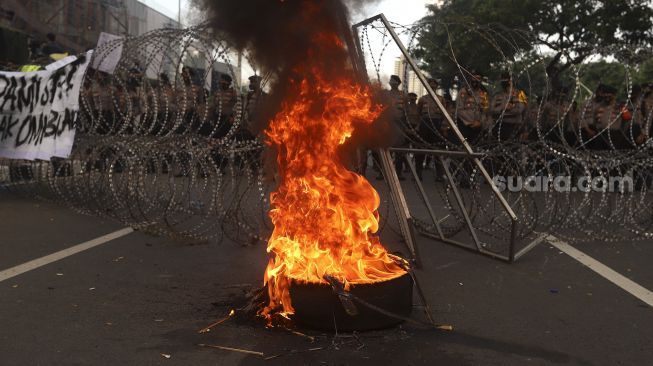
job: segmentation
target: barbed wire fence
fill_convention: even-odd
[[[88,71],[80,100],[81,109],[74,149],[69,158],[44,161],[0,160],[0,188],[26,197],[35,197],[60,203],[82,213],[114,219],[129,226],[155,234],[206,240],[226,237],[238,243],[252,244],[265,241],[272,229],[267,215],[274,178],[264,172],[262,138],[242,133],[250,128],[240,83],[239,55],[226,41],[217,39],[203,26],[183,30],[163,29],[120,42],[109,42],[96,51],[95,58],[110,57],[112,50],[122,46],[122,55],[113,73]],[[568,94],[554,121],[549,118],[547,103],[555,92],[548,83],[535,83],[546,78],[547,52],[536,48],[526,63],[520,56],[528,54],[520,45],[533,39],[528,34],[498,27],[465,25],[465,32],[448,32],[449,45],[442,45],[458,68],[457,91],[469,85],[470,67],[457,57],[454,45],[459,37],[471,38],[495,51],[504,60],[497,66],[509,71],[529,97],[529,118],[533,138],[526,142],[513,138],[506,140],[491,139],[492,132],[502,128],[502,116],[486,120],[482,133],[472,142],[476,151],[483,154],[482,162],[495,177],[543,177],[570,176],[575,180],[584,176],[631,176],[634,180],[634,191],[559,192],[551,189],[536,193],[525,189],[503,192],[519,218],[517,237],[525,241],[536,233],[550,233],[570,241],[590,240],[615,241],[647,239],[653,235],[650,184],[653,180],[651,144],[636,142],[632,125],[621,130],[630,147],[626,150],[610,141],[610,124],[588,139],[579,126],[568,124],[573,111],[582,121],[585,103],[595,95],[582,84],[583,65],[572,68]],[[477,170],[464,159],[451,158],[453,178],[465,191],[463,201],[475,228],[483,234],[485,242],[508,242],[510,223]],[[462,235],[465,219],[457,208],[451,186],[437,171],[436,161],[423,163],[432,173],[424,175],[424,186],[437,207],[445,236]],[[395,46],[382,28],[372,22],[358,32],[372,84],[382,85],[388,75],[381,73]],[[437,128],[418,129],[406,114],[400,129],[408,146],[460,150],[458,143]],[[392,23],[411,53],[417,50],[420,37],[428,26],[453,28],[453,24],[417,24],[408,26]],[[377,183],[382,199],[380,210],[382,234],[400,232],[383,182]],[[407,194],[419,231],[435,232],[417,194]],[[623,92],[631,100],[633,65],[623,63]],[[218,83],[223,74],[235,81],[234,92],[219,91]],[[642,130],[647,141],[653,113],[643,110]],[[592,141],[607,135],[608,149],[598,150],[590,148]],[[563,138],[564,132],[575,132],[579,139],[573,144]],[[404,182],[405,191],[418,190],[414,182]],[[628,53],[623,50],[599,50],[595,53]],[[454,99],[450,115],[458,118]],[[616,114],[613,123],[620,123],[621,114]]]
[[[82,213],[112,218],[132,227],[156,234],[199,239],[215,239],[224,235],[237,242],[252,243],[263,240],[270,228],[267,218],[269,182],[264,181],[259,159],[263,146],[258,139],[241,137],[246,124],[237,65],[237,55],[225,42],[208,37],[207,28],[200,27],[183,30],[164,29],[151,32],[139,37],[107,43],[95,52],[98,65],[109,59],[116,48],[123,50],[113,73],[88,70],[80,99],[81,110],[73,152],[69,158],[49,161],[5,161],[0,187],[20,195],[45,199],[64,204]],[[224,74],[236,82],[233,90],[216,93],[216,85]]]
[[[590,105],[596,93],[583,84],[587,65],[572,65],[564,82],[566,95],[561,97],[558,90],[547,81],[547,65],[551,58],[550,53],[540,45],[532,34],[495,25],[452,23],[419,23],[408,26],[390,22],[410,53],[419,56],[421,46],[432,41],[423,34],[436,28],[447,36],[447,44],[430,44],[431,48],[439,49],[456,67],[456,72],[448,75],[430,75],[446,85],[438,91],[444,99],[449,96],[448,112],[460,126],[461,106],[455,98],[465,88],[470,88],[473,75],[481,71],[487,75],[488,70],[473,70],[473,66],[465,64],[454,45],[460,40],[495,53],[494,73],[507,72],[516,83],[515,91],[523,90],[528,97],[527,124],[530,130],[529,138],[523,141],[518,134],[505,139],[500,132],[506,112],[505,107],[498,117],[489,115],[477,137],[468,140],[473,146],[475,152],[483,154],[482,164],[496,177],[543,178],[544,185],[532,190],[527,187],[502,192],[519,218],[517,238],[526,241],[541,233],[552,234],[570,241],[606,241],[643,240],[651,237],[651,147],[649,133],[653,116],[653,104],[642,110],[638,122],[622,125],[622,117],[636,106],[628,103],[614,113],[607,125],[601,127],[594,136],[585,136],[582,122],[590,118]],[[475,228],[502,251],[510,239],[509,221],[477,169],[465,159],[452,159],[454,185],[464,187],[463,201]],[[377,21],[358,28],[359,42],[373,83],[383,87],[389,76],[381,70],[390,63],[383,60],[398,54],[394,42],[381,22]],[[460,143],[421,115],[419,123],[411,122],[411,116],[407,107],[400,121],[404,146],[419,149],[438,149],[462,151]],[[447,211],[440,214],[442,230],[452,236],[460,232],[464,218],[455,209],[455,198],[446,177],[443,181],[440,172],[424,177],[424,185],[434,192],[432,199]],[[651,54],[612,47],[604,50],[597,47],[593,53],[597,55],[617,55],[623,69],[621,85],[615,85],[627,102],[634,100],[642,107],[645,94],[636,95],[632,77],[641,61],[651,59]],[[614,192],[604,185],[584,192],[573,187],[581,178],[607,180],[613,177],[629,177],[633,182],[631,187],[617,185]],[[400,73],[404,94],[412,90],[416,79],[404,59],[396,58],[395,73]],[[424,210],[415,209],[412,213],[421,231],[436,234]],[[557,191],[553,185],[555,177],[569,177],[572,185]],[[486,79],[481,87],[490,95],[494,86],[493,80]],[[607,142],[602,149],[595,148],[592,143],[600,138]],[[621,136],[620,143],[614,140],[615,130]],[[637,142],[636,128],[644,138]],[[568,138],[569,132],[576,138],[573,142]],[[437,170],[437,163],[431,163],[431,169]],[[555,102],[555,111],[550,107]]]

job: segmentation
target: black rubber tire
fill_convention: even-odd
[[[339,298],[327,284],[319,284],[292,282],[290,290],[292,305],[295,310],[293,318],[298,324],[315,329],[332,331],[336,330],[341,331],[360,331],[381,329],[391,327],[403,322],[399,319],[390,317],[354,301],[359,314],[352,316],[347,314]],[[391,280],[369,284],[351,285],[350,293],[375,306],[392,313],[405,317],[409,317],[412,310],[412,279],[408,273]]]

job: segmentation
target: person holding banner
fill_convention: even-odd
[[[14,159],[37,160],[35,159],[49,160],[53,157],[67,158],[72,150],[79,111],[79,97],[84,77],[92,51],[78,58],[73,58],[56,69],[25,73],[17,72],[0,72],[0,157]]]

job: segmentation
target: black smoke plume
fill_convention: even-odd
[[[326,76],[335,75],[351,68],[351,50],[353,43],[349,19],[349,9],[357,9],[377,1],[365,0],[352,0],[345,2],[341,0],[196,0],[197,4],[205,11],[211,26],[216,35],[229,41],[236,49],[248,51],[255,65],[263,72],[271,72],[275,81],[271,88],[272,92],[268,114],[261,117],[268,118],[277,110],[285,94],[287,82],[301,76],[295,74],[298,66],[304,62],[309,52],[316,52],[315,40],[318,35],[328,33],[337,35],[349,47],[341,52],[332,52],[322,55],[324,63],[322,70]]]
[[[220,35],[227,38],[238,49],[247,49],[251,51],[255,62],[266,71],[282,72],[301,62],[309,50],[314,47],[314,39],[317,34],[325,32],[335,33],[343,39],[351,37],[348,17],[349,12],[345,2],[338,0],[197,0],[201,7],[205,10],[213,28]],[[368,0],[355,0],[347,2],[351,6],[359,8],[363,5],[375,2]]]
[[[206,14],[212,29],[219,38],[225,39],[237,49],[247,51],[258,69],[265,73],[269,72],[273,75],[270,95],[267,99],[263,108],[258,115],[259,121],[254,121],[254,130],[261,131],[267,127],[267,123],[280,109],[282,101],[287,97],[293,83],[306,77],[306,71],[302,67],[309,55],[319,55],[321,62],[320,69],[323,77],[332,77],[343,76],[343,73],[356,73],[354,44],[349,16],[349,10],[357,11],[378,1],[375,0],[196,0]],[[386,146],[391,143],[387,137],[400,135],[392,130],[387,118],[381,118],[374,126],[363,131],[356,131],[347,150],[351,150],[360,145],[375,146]],[[335,34],[341,40],[345,47],[324,47],[316,44],[315,40],[324,34]],[[361,80],[361,75],[350,75],[353,80]]]

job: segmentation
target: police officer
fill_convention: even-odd
[[[594,99],[589,102],[584,111],[584,120],[585,124],[593,133],[589,132],[590,137],[599,134],[589,145],[592,149],[598,150],[617,149],[622,149],[629,146],[622,131],[622,125],[621,112],[616,103],[616,89],[610,85],[600,84],[597,88]]]
[[[249,91],[244,97],[245,115],[241,126],[235,136],[238,141],[251,141],[255,140],[259,130],[263,125],[260,120],[263,104],[267,97],[267,93],[263,91],[261,84],[263,79],[260,75],[253,75],[249,77]],[[261,159],[260,150],[253,150],[245,153],[245,160],[252,168],[259,168]]]
[[[391,75],[389,82],[390,89],[385,93],[389,100],[388,101],[394,109],[395,114],[395,118],[400,119],[402,118],[404,113],[405,107],[407,101],[404,91],[399,89],[402,82],[399,76],[395,75]]]
[[[623,105],[621,109],[621,115],[627,141],[633,144],[642,143],[645,138],[643,132],[644,116],[642,110],[643,100],[642,87],[639,85],[633,85],[630,97]]]
[[[459,93],[456,100],[456,113],[460,131],[468,142],[473,142],[478,138],[487,119],[487,115],[489,107],[489,98],[487,92],[481,83],[482,77],[480,73],[472,71],[469,80],[469,84],[464,86]]]
[[[178,103],[180,106],[179,110],[183,110],[183,118],[181,121],[180,125],[174,127],[174,134],[183,134],[196,129],[198,117],[196,108],[200,101],[201,95],[199,88],[195,82],[195,71],[189,67],[183,66],[181,74],[182,83],[178,87],[177,95],[181,95],[183,99],[182,103]]]
[[[56,40],[56,36],[52,33],[48,33],[46,36],[48,42],[44,44],[41,51],[45,55],[57,54],[61,54],[65,52],[63,48]]]
[[[220,138],[224,137],[229,131],[233,125],[236,111],[235,108],[238,101],[238,96],[232,85],[232,79],[230,75],[221,73],[219,83],[219,88],[213,97],[213,109],[215,118],[214,119],[218,124],[216,132],[213,135],[213,137]]]
[[[389,105],[392,112],[393,123],[399,132],[399,135],[396,140],[395,146],[402,147],[406,145],[407,141],[405,134],[405,126],[406,122],[405,118],[407,99],[406,93],[398,88],[402,82],[399,76],[392,74],[389,80],[390,90],[385,91],[384,95],[387,105]],[[395,168],[399,179],[404,181],[403,171],[404,163],[403,154],[395,154]],[[384,179],[380,171],[377,180]]]
[[[418,110],[421,117],[421,121],[418,128],[419,138],[430,148],[439,143],[443,143],[447,132],[447,126],[443,124],[444,119],[444,115],[442,111],[430,94],[426,94],[419,99],[418,104]],[[423,179],[423,174],[424,162],[426,158],[426,154],[415,154],[416,169],[419,179]],[[439,85],[438,81],[434,78],[428,78],[429,85],[434,91],[438,89]],[[436,95],[443,107],[448,103],[443,97]]]
[[[406,114],[406,125],[408,129],[411,140],[414,140],[417,135],[417,131],[420,124],[420,113],[418,108],[417,99],[417,94],[412,92],[407,94],[407,103],[405,108]]]
[[[544,104],[542,110],[542,122],[540,127],[540,131],[545,140],[557,143],[562,143],[563,139],[566,140],[572,136],[567,133],[574,132],[574,128],[571,113],[572,112],[567,100],[568,89],[565,87],[560,87],[558,90],[554,91]],[[571,141],[573,146],[574,141]]]
[[[246,112],[245,125],[242,131],[251,139],[253,139],[255,135],[255,129],[254,127],[261,110],[263,102],[267,97],[267,93],[263,91],[261,85],[262,81],[262,77],[258,75],[253,75],[249,77],[249,90],[245,98],[245,108]]]
[[[490,104],[490,112],[496,123],[496,135],[493,136],[501,142],[512,140],[518,138],[523,139],[525,114],[527,110],[528,104],[527,98],[523,90],[518,89],[514,86],[511,73],[502,73],[500,81],[501,83],[501,90],[494,95]]]

